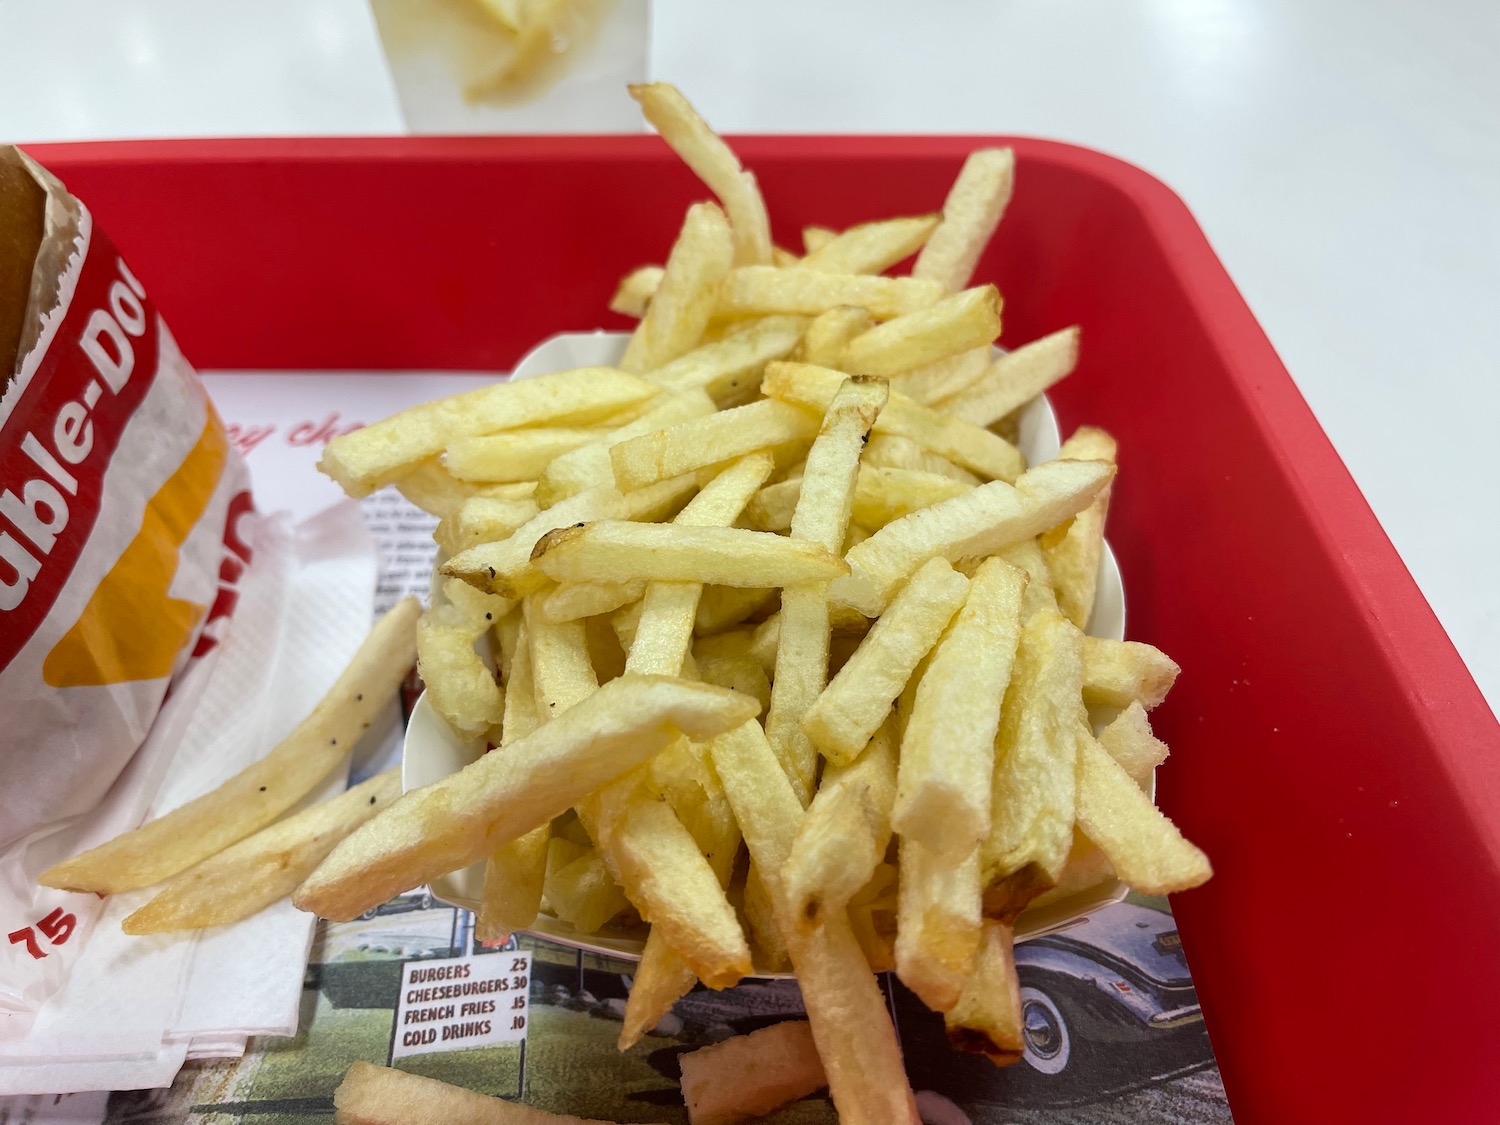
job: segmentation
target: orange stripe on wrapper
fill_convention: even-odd
[[[201,604],[168,596],[177,569],[181,546],[206,509],[222,475],[226,463],[227,441],[222,423],[212,408],[196,445],[146,506],[141,529],[100,583],[77,622],[49,653],[42,668],[45,682],[54,688],[93,686],[166,677],[206,610]]]

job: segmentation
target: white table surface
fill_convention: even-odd
[[[656,0],[652,32],[652,75],[679,84],[718,129],[734,132],[1005,132],[1053,137],[1095,146],[1143,165],[1173,186],[1193,209],[1493,706],[1500,705],[1500,259],[1500,8],[1493,0],[955,0],[921,5],[910,0]],[[27,141],[155,136],[403,132],[402,116],[365,0],[0,0],[0,139]]]

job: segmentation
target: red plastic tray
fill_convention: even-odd
[[[1174,903],[1237,1122],[1479,1122],[1500,1118],[1500,731],[1481,695],[1188,211],[1168,189],[1137,168],[1093,152],[1045,141],[1008,139],[1019,159],[1017,195],[979,274],[1006,293],[1006,343],[1022,342],[1076,321],[1084,326],[1083,364],[1055,395],[1066,428],[1087,419],[1115,431],[1123,448],[1110,534],[1127,579],[1133,635],[1162,645],[1185,669],[1172,698],[1152,718],[1176,752],[1159,776],[1161,804],[1215,859],[1217,878]],[[204,368],[502,368],[554,331],[597,327],[615,281],[628,267],[664,256],[685,205],[705,192],[654,137],[166,142],[32,147],[89,205],[149,287],[188,356]],[[842,224],[937,208],[965,152],[997,138],[805,138],[741,138],[735,145],[762,180],[781,243],[794,246],[802,223]]]

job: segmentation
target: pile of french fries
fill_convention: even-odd
[[[619,1041],[634,1045],[697,982],[723,989],[756,970],[797,973],[818,1055],[841,1121],[877,1125],[917,1121],[894,1028],[873,972],[890,970],[946,1021],[954,1045],[1008,1064],[1024,1049],[1012,941],[1019,913],[1116,878],[1153,895],[1190,888],[1210,877],[1209,861],[1151,804],[1150,777],[1167,752],[1147,721],[1179,670],[1152,646],[1088,637],[1117,450],[1108,433],[1085,426],[1066,440],[1057,459],[1029,466],[1014,442],[1019,411],[1074,369],[1080,334],[1072,327],[997,357],[1001,295],[971,277],[1010,197],[1015,165],[1008,149],[979,149],[966,160],[939,213],[804,233],[800,256],[774,245],[758,182],[672,86],[632,87],[650,121],[718,200],[691,205],[665,262],[626,276],[611,306],[640,319],[618,364],[504,382],[417,407],[329,443],[320,466],[355,497],[392,484],[439,519],[442,591],[415,626],[417,659],[431,703],[458,735],[494,747],[464,770],[382,807],[339,842],[296,890],[294,902],[329,919],[350,919],[397,894],[482,859],[487,863],[479,930],[486,939],[535,926],[543,910],[579,931],[649,923]],[[748,1046],[731,1054],[743,1104],[771,1104]]]

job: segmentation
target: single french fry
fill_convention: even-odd
[[[555,529],[591,520],[622,518],[625,514],[625,500],[614,488],[602,485],[559,502],[540,512],[505,540],[477,545],[448,560],[439,570],[444,576],[461,579],[481,591],[514,598],[530,593],[542,585],[541,577],[531,563],[532,552],[539,540]]]
[[[644,316],[665,272],[662,266],[647,265],[637,268],[622,278],[608,306],[614,313],[639,319]]]
[[[345,921],[413,886],[463,866],[547,822],[683,736],[703,741],[753,718],[757,704],[724,689],[660,677],[621,676],[498,754],[487,754],[457,773],[410,793],[345,839],[297,890],[294,903],[321,916]]]
[[[413,505],[441,520],[450,517],[465,504],[476,499],[508,499],[507,493],[513,488],[515,482],[477,483],[458,479],[444,466],[439,458],[434,457],[405,472],[393,482],[398,492]]]
[[[955,354],[990,345],[1001,334],[1001,297],[995,286],[983,286],[963,291],[944,298],[926,308],[887,321],[852,339],[845,348],[839,367],[850,372],[890,377],[931,364]]]
[[[1140,702],[1134,700],[1097,735],[1098,742],[1123,769],[1142,787],[1149,782],[1152,772],[1165,761],[1169,753],[1167,745],[1154,736],[1144,708]]]
[[[126,917],[121,926],[127,934],[139,935],[224,925],[246,918],[290,894],[344,836],[394,801],[401,793],[400,770],[390,769],[334,797],[264,829],[169,880],[149,902]]]
[[[865,885],[884,858],[891,835],[891,812],[896,790],[896,734],[890,722],[880,727],[860,754],[848,766],[829,766],[801,825],[782,874],[789,911],[800,927],[814,923],[829,911],[842,911]]]
[[[771,698],[766,718],[766,733],[803,803],[811,799],[817,760],[815,748],[799,720],[823,692],[827,682],[830,632],[826,582],[818,582],[784,589]],[[886,402],[888,389],[881,380],[847,379],[831,397],[820,432],[810,451],[790,524],[791,540],[815,544],[839,553],[846,534],[864,441]]]
[[[732,264],[734,247],[728,220],[718,206],[707,202],[690,205],[680,232],[666,262],[665,271],[645,315],[637,327],[620,365],[623,369],[639,372],[655,370],[697,347],[715,307],[719,289]]]
[[[783,532],[789,530],[793,514],[802,485],[802,478],[799,476],[767,485],[760,490],[746,509],[743,521],[744,525],[755,530]]]
[[[795,267],[745,266],[731,270],[721,291],[718,314],[735,317],[782,315],[816,316],[838,306],[864,307],[876,320],[886,320],[927,307],[946,295],[942,286],[933,282],[902,278],[827,273],[801,265]]]
[[[1013,928],[1009,924],[986,919],[974,970],[955,1005],[944,1014],[949,1043],[958,1050],[983,1055],[997,1066],[1008,1066],[1020,1060],[1025,1048],[1019,982],[1015,968]]]
[[[992,360],[992,348],[988,343],[965,351],[960,351],[901,373],[893,382],[894,389],[921,404],[935,407],[978,382],[989,371]]]
[[[842,358],[849,341],[874,327],[875,321],[864,308],[839,306],[821,313],[811,321],[796,351],[797,361],[834,368]]]
[[[968,386],[938,403],[936,408],[977,426],[990,427],[1044,392],[1072,372],[1077,363],[1080,337],[1079,329],[1075,326],[1052,334],[999,357],[990,364],[988,371]]]
[[[1160,650],[1149,644],[1086,636],[1083,643],[1083,699],[1089,705],[1124,708],[1137,701],[1147,710],[1153,709],[1164,700],[1180,671],[1180,667]]]
[[[709,585],[704,588],[695,622],[695,631],[701,635],[709,635],[740,624],[759,615],[778,598],[779,591],[773,588],[742,588]]]
[[[702,345],[648,374],[649,379],[669,393],[705,392],[721,406],[733,406],[753,396],[767,362],[786,357],[799,342],[808,323],[805,318],[793,316],[770,316],[747,322],[744,331]]]
[[[837,236],[838,232],[830,228],[816,225],[807,225],[802,230],[802,237],[804,253],[808,255],[816,252]]]
[[[908,438],[928,450],[991,479],[1015,480],[1024,469],[1024,459],[1016,448],[996,434],[923,406],[892,391],[874,427],[874,433]],[[826,408],[846,376],[841,373],[812,365],[776,362],[767,366],[761,390],[771,398],[816,408]]]
[[[476,738],[501,722],[505,695],[490,668],[483,662],[476,649],[476,642],[498,621],[510,612],[514,604],[506,599],[482,593],[458,580],[450,579],[444,583],[443,594],[419,620],[417,630],[418,669],[434,707],[462,739]]]
[[[678,1000],[689,993],[697,982],[697,976],[666,939],[662,932],[654,928],[648,933],[640,961],[631,983],[617,1046],[620,1051],[628,1050],[656,1026]]]
[[[671,675],[678,675],[691,646],[696,613],[702,585],[694,582],[664,581],[649,583],[642,601],[642,609],[626,664],[627,671]],[[753,453],[730,466],[700,491],[675,520],[675,527],[727,527],[733,524],[774,466],[769,453]]]
[[[850,660],[801,718],[801,726],[813,743],[832,763],[847,764],[861,751],[883,721],[917,665],[938,640],[966,596],[970,583],[943,558],[934,558],[917,571],[874,625]]]
[[[562,584],[542,596],[541,611],[548,621],[565,622],[611,613],[640,599],[645,593],[646,585],[642,580],[622,583],[608,582]]]
[[[1060,609],[1081,629],[1086,628],[1092,612],[1100,564],[1103,555],[1104,531],[1113,482],[1101,489],[1089,506],[1074,516],[1072,520],[1045,533],[1041,539]],[[1114,464],[1116,459],[1116,443],[1110,435],[1101,429],[1085,426],[1076,431],[1061,447],[1058,458],[1099,461]]]
[[[983,482],[982,478],[924,447],[909,437],[893,434],[874,434],[866,447],[863,463],[873,467],[898,469],[920,472],[943,477],[962,485],[973,487]]]
[[[1028,470],[1013,486],[997,480],[889,523],[846,554],[851,575],[834,581],[830,596],[870,617],[880,614],[902,582],[925,561],[937,555],[952,560],[993,554],[1012,544],[1027,540],[1081,511],[1113,476],[1113,466],[1098,462],[1052,460]]]
[[[1079,828],[1101,849],[1123,881],[1143,894],[1163,895],[1197,887],[1212,875],[1211,865],[1203,852],[1184,838],[1174,824],[1152,804],[1129,774],[1085,731],[1079,737],[1077,768],[1077,815]]]
[[[810,1024],[805,1021],[784,1021],[680,1055],[682,1089],[690,1125],[739,1125],[813,1093],[828,1084],[813,1041]]]
[[[645,117],[684,162],[722,202],[732,225],[736,264],[770,263],[772,247],[766,207],[753,174],[746,172],[729,146],[717,136],[682,94],[672,85],[661,82],[629,86],[630,93],[641,105]]]
[[[334,1093],[335,1125],[425,1125],[435,1122],[463,1125],[605,1125],[609,1123],[550,1113],[544,1110],[467,1090],[413,1073],[380,1066],[360,1060],[353,1063]]]
[[[761,401],[690,420],[622,442],[610,449],[615,483],[624,492],[789,442],[810,440],[817,433],[818,415],[800,406],[774,401]]]
[[[615,484],[609,450],[616,444],[692,418],[705,417],[715,410],[714,400],[700,387],[665,393],[658,405],[593,442],[558,456],[549,465],[537,482],[536,497],[538,504],[549,506],[591,488]]]
[[[927,240],[913,268],[913,277],[938,281],[951,290],[959,290],[968,285],[979,260],[1001,218],[1013,190],[1015,160],[1010,148],[976,150],[968,156],[944,203],[942,222]]]
[[[554,458],[602,436],[598,429],[575,427],[540,427],[500,433],[459,438],[449,444],[444,460],[447,469],[457,480],[484,482],[535,481]]]
[[[800,261],[803,267],[832,273],[851,274],[881,274],[917,252],[936,228],[941,218],[937,214],[883,220],[850,227],[823,242],[816,250],[812,250]]]
[[[1076,787],[1077,731],[1084,719],[1081,696],[1082,665],[1080,632],[1056,611],[1045,611],[1036,615],[1023,627],[997,736],[992,790],[991,831],[981,847],[986,885],[1017,875],[1016,895],[1021,899],[1058,881],[1072,843]]]
[[[447,555],[453,556],[477,545],[506,539],[540,512],[537,503],[531,499],[498,499],[475,497],[467,500],[456,510],[440,520],[434,532],[434,539]]]
[[[972,974],[981,943],[982,913],[980,861],[977,848],[958,858],[940,857],[911,838],[900,840],[900,875],[897,929],[894,947],[896,970],[901,979],[932,1011],[948,1011],[958,1003],[966,982]]]
[[[747,872],[744,896],[744,913],[750,934],[755,963],[759,970],[770,972],[780,971],[788,964],[788,955],[768,892],[756,866],[752,863]]]
[[[511,382],[501,382],[408,409],[383,421],[330,440],[319,462],[319,468],[339,483],[350,496],[361,497],[396,479],[440,453],[456,438],[544,424],[586,425],[622,408],[642,403],[659,393],[655,385],[635,376],[609,368],[585,368]]]
[[[581,854],[546,874],[545,895],[554,915],[581,933],[591,933],[600,929],[629,906],[625,893],[615,881],[597,850],[587,849]]]
[[[374,626],[349,665],[306,720],[268,754],[207,793],[134,830],[45,870],[37,879],[41,885],[82,892],[117,893],[148,886],[186,870],[261,829],[299,802],[343,762],[367,727],[392,699],[416,658],[416,623],[422,609],[414,598],[400,601]]]
[[[899,783],[893,820],[898,831],[938,859],[955,860],[973,851],[990,833],[990,785],[995,763],[995,737],[1021,631],[1025,574],[999,559],[988,559],[979,568],[971,581],[967,598],[930,656],[919,683],[901,743]]]
[[[602,520],[580,527],[563,528],[550,533],[537,544],[536,562],[541,572],[560,582],[645,579],[652,581],[682,581],[757,588],[782,587],[808,581],[826,581],[845,572],[844,562],[818,544],[737,528],[701,528]]]

